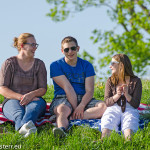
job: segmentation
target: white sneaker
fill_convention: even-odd
[[[36,128],[33,122],[30,120],[30,121],[26,123],[20,128],[19,133],[24,135],[29,132],[29,129],[34,128]]]
[[[61,139],[61,137],[65,137],[66,135],[65,131],[63,129],[55,127],[54,129],[53,127],[53,133],[55,137],[58,137],[58,135]]]
[[[29,135],[33,133],[34,135],[37,131],[36,127],[34,127],[28,130],[28,131],[24,136],[25,138],[29,136]]]

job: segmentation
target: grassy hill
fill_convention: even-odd
[[[14,129],[13,125],[9,124],[11,123],[5,123],[7,124],[0,125],[1,126],[5,126],[9,133],[0,135],[0,149],[21,149],[34,150],[38,149],[45,150],[94,150],[99,149],[97,150],[104,149],[102,150],[113,149],[117,150],[124,149],[134,149],[139,150],[144,149],[150,150],[150,123],[142,130],[139,129],[133,136],[133,138],[131,142],[125,142],[123,135],[120,135],[114,132],[113,132],[109,138],[105,138],[103,141],[99,141],[101,134],[99,131],[85,127],[73,127],[68,134],[68,136],[62,139],[56,138],[53,136],[52,131],[53,126],[49,124],[46,124],[40,127],[38,127],[38,132],[36,135],[32,135],[25,139],[17,132]],[[144,80],[143,82],[142,80],[143,87],[142,94],[142,98],[141,102],[143,103],[150,104],[150,81],[146,80]],[[95,85],[95,89],[94,96],[96,99],[103,100],[104,98],[104,90],[105,86],[104,83],[98,82]],[[54,90],[52,85],[48,85],[48,90],[44,97],[47,102],[51,102],[53,98],[53,94]],[[1,104],[4,98],[0,95],[0,102]]]

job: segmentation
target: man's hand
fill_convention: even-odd
[[[84,110],[85,106],[84,105],[80,103],[76,108],[73,113],[72,118],[75,119],[83,119],[84,114]]]

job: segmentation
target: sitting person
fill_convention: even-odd
[[[93,98],[94,88],[94,78],[95,74],[93,66],[89,62],[78,57],[77,58],[77,54],[79,51],[79,47],[76,39],[70,36],[68,36],[63,39],[61,43],[61,50],[65,57],[58,60],[54,62],[50,65],[50,74],[53,81],[55,91],[54,92],[54,98],[50,107],[50,112],[51,114],[55,114],[56,116],[57,127],[53,129],[54,136],[57,136],[62,137],[66,135],[65,131],[68,127],[69,121],[68,122],[69,117],[72,119],[92,119],[101,118],[106,108],[106,106],[104,102],[100,100],[97,100]]]
[[[13,120],[15,124],[15,130],[16,130],[25,137],[29,136],[31,133],[35,133],[37,130],[35,126],[35,122],[36,122],[38,118],[44,115],[46,110],[46,104],[45,100],[40,96],[42,96],[46,93],[47,89],[47,74],[44,62],[39,59],[33,57],[38,46],[35,39],[33,34],[28,33],[22,33],[18,38],[14,37],[14,47],[18,49],[18,54],[19,55],[8,58],[3,64],[1,68],[0,75],[0,94],[4,96],[3,107],[2,106],[4,115],[10,120]]]
[[[102,134],[101,138],[106,137],[104,136],[109,136],[111,131],[113,130],[118,131],[118,127],[121,122],[121,129],[125,137],[125,139],[130,140],[131,138],[131,134],[136,131],[138,130],[139,122],[139,114],[137,108],[139,107],[141,99],[142,91],[142,84],[140,78],[134,75],[134,74],[132,70],[132,66],[130,61],[127,55],[123,54],[117,54],[112,57],[112,61],[110,67],[112,71],[112,73],[111,77],[107,80],[105,88],[105,97],[104,97],[107,107],[106,111],[103,115],[101,122],[101,126]]]

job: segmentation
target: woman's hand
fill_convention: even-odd
[[[124,84],[122,85],[123,93],[126,97],[128,94],[128,88],[127,84]]]
[[[36,101],[40,99],[36,97],[33,97],[32,93],[28,93],[26,94],[21,97],[20,104],[22,105],[26,105],[32,101]]]
[[[113,101],[114,103],[118,101],[121,96],[123,91],[122,86],[118,86],[116,90],[116,93],[113,97]]]
[[[132,98],[130,94],[129,96],[128,89],[128,85],[127,84],[123,84],[122,87],[123,87],[123,91],[124,95],[126,98],[126,99],[128,102],[131,101]]]
[[[117,92],[116,90],[118,96],[121,96],[123,91],[123,87],[122,86],[118,86],[117,88]]]

